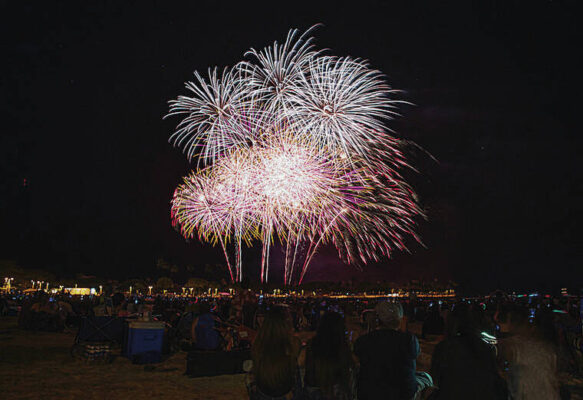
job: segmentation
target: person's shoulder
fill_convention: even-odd
[[[410,340],[413,335],[408,332],[404,332],[392,329],[378,329],[370,333],[371,337],[386,340]]]
[[[390,330],[388,334],[387,333],[387,338],[393,341],[409,344],[414,344],[418,343],[418,340],[416,335],[408,331],[407,331]]]
[[[356,339],[355,344],[358,343],[363,343],[368,342],[375,339],[377,336],[378,338],[378,330],[374,330],[363,335],[361,335]]]
[[[392,330],[382,329],[378,329],[370,332],[360,337],[356,340],[355,345],[359,344],[360,346],[365,345],[371,345],[374,347],[383,343],[398,341],[398,334],[400,333]]]
[[[354,345],[354,351],[357,352],[361,350],[364,347],[368,346],[369,343],[374,340],[374,336],[372,334],[376,331],[373,331],[360,336],[355,340]]]
[[[452,338],[447,338],[443,340],[436,344],[434,350],[434,354],[437,353],[445,351],[449,348],[452,347],[457,346],[459,342],[459,340],[456,336]]]
[[[407,331],[405,332],[399,332],[401,333],[405,336],[402,336],[408,341],[414,342],[418,342],[418,338],[414,333]]]
[[[446,351],[460,351],[460,349],[465,349],[468,345],[467,341],[461,336],[456,336],[448,338],[443,340],[436,345],[435,350]]]

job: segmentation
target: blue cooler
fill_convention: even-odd
[[[160,361],[162,352],[165,327],[164,322],[153,321],[155,322],[134,321],[129,323],[126,344],[125,355],[132,360],[139,360],[143,358],[149,360],[149,362],[155,362]],[[140,363],[149,363],[145,360]],[[153,355],[159,355],[156,357]]]

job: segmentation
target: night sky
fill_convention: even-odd
[[[392,87],[403,90],[400,98],[415,104],[401,107],[402,117],[389,124],[399,136],[414,141],[438,160],[411,148],[411,157],[420,174],[408,174],[428,214],[428,221],[420,221],[420,230],[427,249],[413,243],[409,253],[359,271],[338,261],[333,250],[324,250],[313,264],[308,280],[365,279],[399,281],[410,279],[452,279],[471,289],[512,288],[549,288],[583,285],[581,242],[575,238],[581,221],[580,132],[575,135],[578,98],[574,83],[582,68],[576,60],[581,51],[575,38],[580,33],[573,1],[518,2],[502,0],[472,2],[402,2],[408,6],[360,1],[326,6],[313,2],[272,2],[270,6],[193,1],[180,5],[167,2],[38,2],[34,5],[12,2],[3,8],[0,107],[2,114],[0,149],[0,258],[18,260],[23,266],[43,268],[64,276],[81,272],[123,279],[151,274],[156,260],[160,256],[174,263],[200,265],[222,261],[220,250],[187,242],[170,226],[169,203],[174,189],[190,168],[185,156],[167,142],[178,118],[162,119],[168,109],[167,101],[187,92],[183,86],[195,69],[204,73],[209,66],[233,66],[249,47],[261,48],[284,38],[289,28],[305,29],[318,22],[325,24],[316,31],[316,44],[337,54],[365,58],[386,74]],[[247,251],[247,268],[253,268],[255,254]]]

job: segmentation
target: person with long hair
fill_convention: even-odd
[[[322,318],[316,334],[307,347],[305,357],[304,400],[345,400],[353,398],[352,387],[352,371],[353,363],[352,354],[346,336],[346,330],[344,318],[336,312],[327,312]]]
[[[456,304],[446,323],[446,339],[436,346],[432,357],[431,374],[439,390],[431,396],[432,400],[443,399],[453,400],[462,399],[506,400],[508,396],[507,385],[499,373],[497,365],[495,351],[482,338],[482,332],[478,323],[478,316],[464,303]]]
[[[271,307],[268,312],[253,344],[251,352],[253,364],[252,371],[253,378],[249,388],[250,399],[256,400],[279,399],[286,400],[296,398],[300,390],[297,356],[300,349],[299,341],[293,335],[293,327],[288,314],[283,307]]]

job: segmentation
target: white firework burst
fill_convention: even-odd
[[[237,134],[241,131],[229,129],[229,125],[234,116],[247,106],[246,99],[247,93],[242,86],[238,70],[230,70],[226,68],[219,74],[216,67],[208,70],[208,81],[195,71],[195,81],[186,83],[186,88],[192,92],[192,96],[180,96],[175,100],[170,101],[170,113],[166,116],[187,114],[177,126],[176,131],[171,135],[170,140],[176,147],[181,147],[190,160],[199,154],[199,161],[212,162],[229,148],[244,143],[245,139]]]
[[[267,109],[272,111],[282,106],[285,107],[285,101],[287,92],[291,86],[297,83],[303,71],[312,59],[322,52],[314,50],[313,37],[308,36],[311,31],[319,25],[315,25],[300,35],[297,29],[290,30],[284,44],[279,44],[276,40],[273,45],[267,47],[260,51],[253,48],[246,52],[244,56],[252,56],[257,64],[245,61],[238,64],[242,79],[246,84],[251,97],[262,104]]]
[[[246,53],[254,60],[241,62],[232,69],[208,70],[208,80],[195,71],[195,81],[185,83],[190,94],[170,101],[170,115],[184,116],[169,140],[191,158],[198,158],[197,169],[177,188],[172,203],[172,217],[187,238],[197,235],[201,240],[221,245],[233,280],[242,280],[241,243],[251,246],[256,239],[262,241],[261,280],[268,279],[270,245],[278,238],[285,247],[285,282],[291,283],[303,244],[307,245],[300,272],[301,282],[319,246],[332,243],[346,262],[358,264],[390,255],[395,250],[407,250],[407,237],[421,242],[416,233],[416,220],[424,215],[415,194],[398,171],[410,167],[402,151],[404,142],[392,136],[386,122],[395,116],[397,105],[405,102],[394,98],[394,93],[381,72],[373,69],[361,58],[323,56],[314,47],[310,33],[313,27],[302,34],[296,29],[290,31],[284,43],[276,43],[260,51],[252,49]],[[232,239],[235,246],[235,265],[232,269],[227,249]]]
[[[396,103],[403,102],[391,99],[390,95],[395,92],[386,82],[381,72],[371,69],[364,60],[326,56],[311,60],[307,71],[300,74],[300,79],[285,93],[288,106],[285,111],[285,115],[292,125],[303,129],[316,137],[323,148],[339,148],[348,158],[353,153],[367,159],[371,144],[380,143],[391,137],[386,132],[384,121],[392,118],[395,114]]]

